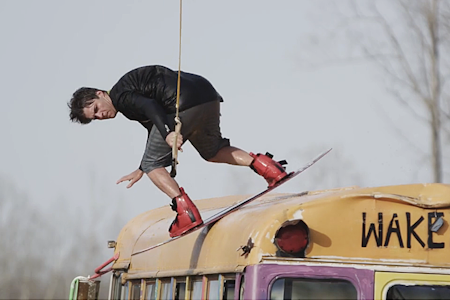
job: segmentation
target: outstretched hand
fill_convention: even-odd
[[[130,181],[130,182],[127,186],[127,188],[131,188],[135,183],[141,179],[144,173],[142,170],[138,169],[129,174],[124,176],[117,181],[116,184],[118,184],[125,181]]]
[[[175,132],[173,131],[167,135],[165,141],[166,139],[167,144],[172,148],[174,143]],[[182,149],[181,147],[183,143],[183,137],[180,132],[177,136],[177,147],[182,153]]]

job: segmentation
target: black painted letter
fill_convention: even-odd
[[[395,213],[394,213],[389,225],[385,241],[384,246],[387,247],[389,243],[391,234],[394,233],[396,233],[398,238],[399,244],[401,248],[404,248],[399,223],[399,222],[396,218],[399,216]],[[394,220],[395,218],[395,227],[393,227]]]
[[[425,244],[417,234],[414,230],[415,230],[418,225],[424,220],[423,216],[421,216],[411,227],[411,216],[409,212],[406,213],[407,223],[407,248],[411,248],[411,235],[413,235],[418,242],[419,242],[423,249],[425,246]]]
[[[382,247],[382,243],[383,223],[383,215],[382,213],[378,213],[378,235],[377,235],[374,222],[373,224],[372,222],[369,227],[369,230],[366,236],[366,214],[364,211],[362,215],[363,220],[362,229],[362,247],[366,247],[372,232],[375,237],[376,242],[378,247]]]
[[[444,248],[445,244],[443,242],[441,243],[434,243],[433,240],[433,233],[431,230],[431,228],[434,222],[433,223],[433,219],[437,219],[436,220],[440,217],[442,217],[445,215],[441,212],[432,212],[428,213],[428,248],[433,249]]]

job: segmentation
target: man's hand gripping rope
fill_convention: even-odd
[[[171,170],[170,175],[173,179],[176,175],[176,167],[178,163],[178,151],[179,149],[182,153],[182,149],[181,146],[183,142],[183,138],[181,134],[181,128],[182,124],[180,119],[177,115],[175,118],[175,131],[168,134],[166,138],[166,142],[172,147],[172,166]]]

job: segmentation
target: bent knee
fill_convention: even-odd
[[[211,162],[219,162],[219,161],[216,156],[213,157],[208,159],[204,158],[206,161]]]

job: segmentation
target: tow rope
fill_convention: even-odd
[[[173,143],[172,148],[172,166],[171,170],[170,175],[173,179],[177,173],[176,169],[178,162],[178,153],[177,140],[180,133],[182,124],[179,115],[179,105],[180,91],[181,59],[181,43],[182,21],[182,0],[180,0],[180,6],[179,10],[180,14],[179,19],[179,50],[178,73],[177,86],[176,109],[176,113],[174,121],[175,121],[175,131]]]

